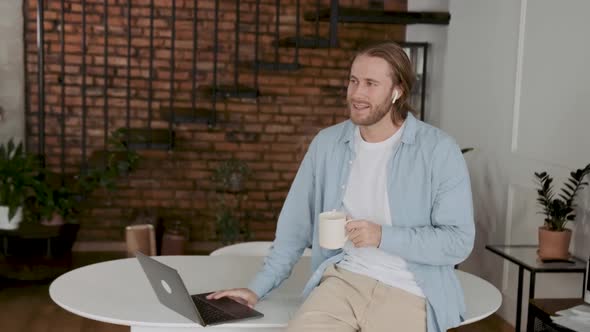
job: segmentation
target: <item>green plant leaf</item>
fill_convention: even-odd
[[[564,183],[564,184],[567,188],[571,190],[571,192],[575,192],[576,188],[575,190],[575,186],[573,186],[567,183]]]

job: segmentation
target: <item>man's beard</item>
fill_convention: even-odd
[[[364,126],[369,126],[373,125],[377,123],[381,120],[388,114],[389,114],[393,106],[394,105],[386,101],[376,106],[377,107],[370,106],[369,114],[360,118],[357,113],[355,117],[355,111],[351,101],[348,101],[348,105],[350,113],[350,118],[353,123],[357,125]]]

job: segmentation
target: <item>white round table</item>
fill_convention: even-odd
[[[465,298],[466,312],[465,319],[461,325],[466,325],[483,319],[489,316],[498,310],[502,302],[502,297],[500,292],[497,288],[487,281],[472,274],[458,270],[454,270],[457,272],[457,276],[463,288]]]
[[[51,285],[49,291],[51,299],[63,308],[77,315],[98,321],[129,326],[133,332],[187,331],[202,327],[160,304],[136,258],[130,258],[105,262],[86,266],[69,272],[56,279]],[[161,256],[156,259],[178,270],[189,292],[193,294],[228,288],[245,287],[264,263],[262,257],[210,256]],[[280,331],[285,326],[302,302],[301,292],[310,275],[310,257],[303,257],[295,267],[291,277],[256,305],[256,309],[264,314],[264,318],[209,327],[218,332],[251,330]],[[485,280],[461,271],[456,271],[466,294],[467,315],[464,325],[486,317],[496,311],[500,305],[501,299],[499,291]]]

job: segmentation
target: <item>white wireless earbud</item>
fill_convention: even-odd
[[[398,98],[398,91],[396,90],[394,90],[394,93],[392,97],[392,103],[393,105]]]

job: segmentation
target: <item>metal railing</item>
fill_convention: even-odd
[[[73,2],[66,0],[36,0],[36,39],[37,82],[28,82],[37,84],[37,100],[38,106],[36,114],[31,113],[31,100],[27,101],[30,115],[36,116],[37,151],[41,156],[46,154],[48,116],[56,118],[60,126],[53,133],[58,132],[60,149],[59,168],[62,174],[66,172],[66,163],[70,161],[66,156],[66,133],[79,137],[80,161],[83,169],[87,166],[89,151],[93,149],[89,144],[89,115],[97,116],[90,112],[89,96],[96,100],[96,90],[102,90],[102,130],[104,149],[107,149],[110,132],[123,127],[129,132],[136,117],[133,113],[132,102],[137,94],[132,82],[137,79],[133,69],[147,69],[140,64],[134,65],[134,10],[149,7],[148,43],[147,86],[147,101],[145,121],[150,138],[155,122],[167,121],[168,138],[172,142],[176,119],[178,81],[176,77],[177,53],[177,14],[179,10],[177,0],[170,0],[169,35],[170,50],[169,71],[168,119],[164,120],[156,116],[155,82],[163,79],[156,76],[156,31],[155,22],[157,9],[154,0],[144,1],[131,0],[116,5],[104,0],[100,14],[102,22],[102,86],[98,86],[96,70],[89,76],[89,69],[97,66],[96,62],[89,62],[89,37],[96,37],[96,31],[89,36],[89,23],[93,29],[96,23],[87,21],[88,15],[96,15],[97,3],[84,0]],[[301,29],[301,0],[295,1],[295,48],[282,50],[278,40],[286,36],[281,36],[281,0],[275,0],[274,29],[275,45],[260,45],[261,0],[254,0],[255,13],[253,22],[244,20],[242,16],[244,11],[240,0],[235,0],[235,25],[233,49],[233,61],[220,60],[220,0],[215,0],[212,36],[206,36],[199,28],[201,12],[197,0],[193,0],[191,8],[188,1],[182,3],[182,10],[191,9],[192,52],[190,59],[190,106],[192,117],[196,119],[199,115],[198,109],[200,104],[209,101],[211,106],[207,115],[208,126],[215,126],[217,122],[217,104],[221,97],[254,98],[258,96],[260,70],[291,70],[299,68]],[[112,34],[111,19],[117,19],[112,12],[113,7],[120,8],[124,22],[123,35],[126,41],[126,49],[122,55],[124,59],[123,69],[110,73],[112,52],[109,48]],[[73,64],[80,67],[78,80],[67,80],[69,61],[66,46],[66,26],[74,26],[79,28],[80,62]],[[206,84],[199,79],[199,48],[201,40],[213,38],[213,64],[208,95],[201,93]],[[81,99],[80,112],[80,132],[76,135],[66,124],[68,118],[78,115],[68,111],[68,86],[79,86]],[[110,93],[114,87],[112,74],[125,82],[122,96],[125,100],[121,110],[110,108]],[[329,0],[331,12],[329,39],[331,47],[337,47],[338,0]],[[48,113],[47,87],[57,85],[59,90],[57,113]],[[252,24],[254,33],[253,54],[247,55],[243,61],[241,37],[252,30]],[[48,55],[55,55],[59,66],[57,82],[48,82]],[[253,92],[243,90],[243,78],[244,62],[253,63],[251,67],[253,82],[247,82]],[[58,18],[48,25],[44,15],[50,4],[54,11],[56,2],[59,6]],[[57,33],[58,48],[47,48],[46,33]],[[228,65],[233,66],[233,81],[228,89],[222,85],[222,78],[227,76]],[[67,22],[74,3],[79,9],[81,20]],[[123,118],[125,123],[114,128],[109,121],[112,117]],[[307,24],[315,24],[315,39],[320,40],[320,20]],[[270,62],[260,51],[268,50],[273,47],[274,56]],[[281,63],[281,57],[286,54],[292,54],[292,63]],[[315,6],[319,16],[321,1],[317,0]],[[224,70],[220,73],[220,61],[224,61]],[[243,25],[250,25],[249,31],[243,31]],[[166,102],[158,102],[159,107]],[[147,143],[147,148],[154,147]]]

